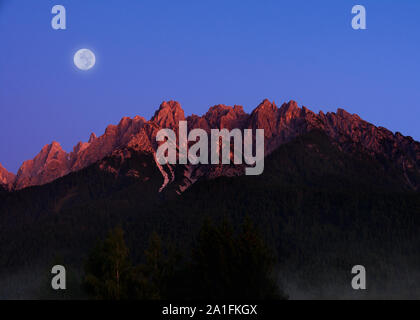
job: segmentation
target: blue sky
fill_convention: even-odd
[[[118,123],[121,117],[141,115],[149,119],[162,101],[172,99],[179,101],[187,114],[204,114],[210,106],[221,103],[229,105],[240,104],[249,112],[265,98],[281,103],[293,99],[315,111],[333,111],[341,107],[371,122],[420,140],[420,54],[420,0],[371,0],[355,1],[343,0],[295,1],[267,0],[190,0],[147,1],[139,0],[55,0],[0,0],[0,163],[14,173],[23,161],[34,157],[45,144],[58,140],[67,152],[80,140],[86,141],[91,132],[101,135],[109,123]],[[97,65],[88,72],[77,71],[73,64],[73,53],[85,47],[95,51]],[[351,8],[356,4],[363,4],[367,10],[367,30],[357,32],[351,28]],[[51,29],[51,9],[57,3],[67,8],[67,31],[58,31]]]

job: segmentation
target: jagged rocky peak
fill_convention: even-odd
[[[275,135],[277,130],[278,114],[279,110],[274,102],[271,102],[267,99],[263,100],[258,106],[251,114],[248,125],[249,128],[258,129],[264,129],[264,133],[266,138],[270,138]]]
[[[0,162],[0,185],[3,185],[7,187],[7,188],[13,184],[15,179],[15,175],[4,168]]]
[[[123,117],[120,121],[118,125],[118,127],[122,128],[126,128],[132,123],[132,119],[128,117]]]
[[[97,137],[93,132],[91,135],[87,144],[83,144],[82,148],[74,150],[70,157],[71,159],[71,171],[77,171],[97,161],[102,159],[113,152],[116,149],[124,145],[127,145],[132,138],[134,136],[140,132],[146,121],[143,117],[136,116],[132,119],[128,117],[123,117],[120,121],[118,125],[108,125],[103,136]]]
[[[223,104],[212,106],[204,116],[204,118],[207,122],[210,128],[225,128],[230,129],[240,127],[242,127],[244,121],[248,116],[244,111],[242,106],[236,105],[234,107],[230,106],[227,106]]]
[[[242,107],[237,105],[229,106],[221,104],[211,107],[203,116],[191,115],[186,120],[183,109],[177,101],[164,101],[149,122],[139,115],[133,118],[125,117],[116,125],[109,125],[103,135],[98,137],[93,132],[87,142],[79,142],[70,154],[66,153],[56,141],[45,146],[33,160],[25,161],[19,170],[16,179],[12,178],[8,175],[7,181],[13,180],[15,189],[20,189],[28,186],[45,184],[70,172],[80,170],[115,153],[125,149],[131,149],[148,152],[154,152],[157,146],[155,137],[158,131],[163,128],[178,130],[179,121],[188,120],[188,129],[200,128],[209,132],[212,128],[264,129],[265,139],[265,155],[269,154],[281,145],[315,129],[321,130],[327,134],[333,142],[339,145],[341,150],[348,152],[362,148],[372,155],[378,154],[387,158],[406,170],[408,177],[412,176],[414,171],[420,172],[420,144],[409,137],[405,137],[399,133],[395,134],[384,128],[377,127],[361,119],[357,115],[348,113],[343,109],[339,108],[336,113],[332,112],[316,114],[304,106],[300,108],[294,100],[282,104],[279,109],[275,103],[265,99],[249,114],[245,113]],[[0,170],[0,179],[6,180],[4,170]]]
[[[183,121],[186,120],[183,110],[178,102],[170,100],[172,101],[163,101],[159,108],[155,113],[151,120],[152,121],[162,128],[174,128],[178,127],[179,121]]]
[[[265,99],[253,110],[250,116],[251,120],[256,119],[254,120],[270,117],[276,117],[276,115],[278,111],[278,109],[274,101],[272,102],[271,102],[267,99]]]
[[[88,143],[92,143],[93,141],[97,139],[97,137],[95,133],[91,133]]]
[[[187,118],[188,124],[188,128],[193,129],[199,128],[209,132],[211,128],[210,127],[205,117],[204,116],[200,116],[193,114]]]
[[[280,116],[290,119],[293,117],[297,116],[300,114],[301,110],[298,106],[297,102],[293,100],[292,100],[287,103],[284,103],[280,108],[279,113],[280,111]]]
[[[277,107],[274,101],[272,102],[271,103],[268,99],[264,99],[257,107],[253,112],[254,113],[266,113],[266,112],[270,113],[275,112],[277,111]]]
[[[43,147],[41,151],[33,160],[25,161],[20,168],[17,175],[14,188],[19,189],[32,185],[38,185],[48,183],[69,173],[70,171],[70,161],[67,153],[62,149],[60,144],[54,141],[50,144]]]
[[[59,143],[54,141],[50,144],[44,146],[40,152],[33,160],[25,161],[20,168],[17,177],[14,187],[20,189],[34,185],[42,185],[71,172],[82,169],[103,158],[110,154],[116,149],[129,143],[130,139],[140,132],[146,121],[143,117],[137,116],[132,119],[126,117],[122,118],[118,125],[109,125],[102,136],[98,137],[93,133],[90,136],[88,142],[80,142],[75,146],[70,154],[66,153],[61,147]]]
[[[43,162],[56,161],[60,161],[67,162],[67,153],[64,151],[59,143],[55,141],[54,141],[50,144],[48,144],[44,146],[39,154],[35,157],[33,161],[34,165],[39,165],[43,163]]]
[[[118,133],[121,137],[122,136],[128,133],[131,134],[135,132],[133,131],[138,131],[146,121],[144,118],[137,116],[132,119],[128,117],[123,117],[120,121],[117,127]]]
[[[338,108],[336,114],[341,117],[345,119],[358,121],[362,119],[356,114],[351,114],[345,110],[341,108]]]
[[[76,146],[74,146],[73,150],[73,154],[77,154],[81,152],[87,148],[89,147],[90,143],[89,141],[88,143],[80,141]]]

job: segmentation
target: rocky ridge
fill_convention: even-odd
[[[80,170],[108,156],[119,157],[123,162],[125,157],[130,157],[130,153],[138,151],[147,152],[155,152],[157,148],[156,135],[161,128],[169,128],[177,132],[179,121],[187,121],[189,130],[200,127],[209,133],[212,128],[241,129],[264,129],[265,139],[265,155],[269,154],[279,146],[313,130],[322,130],[344,152],[361,151],[373,157],[382,157],[391,161],[403,171],[408,185],[415,190],[419,189],[420,157],[420,143],[399,133],[393,133],[385,128],[378,127],[361,119],[358,115],[351,114],[342,109],[332,112],[316,114],[304,106],[299,107],[295,101],[284,103],[280,107],[266,99],[248,115],[241,106],[216,105],[212,107],[202,116],[193,115],[186,117],[179,103],[175,101],[163,102],[149,121],[139,116],[132,118],[124,117],[118,125],[109,125],[101,137],[91,134],[89,142],[79,142],[70,153],[66,153],[56,141],[45,146],[35,158],[24,162],[15,176],[0,166],[0,184],[7,185],[11,189],[19,190],[31,186],[46,184],[72,172]],[[181,176],[176,176],[174,165],[161,166],[156,163],[162,174],[163,182],[160,192],[171,183],[176,182],[178,194],[202,177],[213,178],[221,175],[228,176],[243,174],[243,167],[235,166],[183,165]],[[117,174],[119,168],[111,168],[105,164],[101,167]]]

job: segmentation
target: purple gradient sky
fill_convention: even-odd
[[[315,111],[335,111],[339,106],[373,123],[420,139],[419,115],[420,99],[420,0],[365,0],[361,1],[337,0],[252,1],[248,0],[172,0],[168,1],[66,0],[0,0],[0,161],[9,171],[16,172],[22,161],[34,157],[45,144],[58,140],[67,152],[80,140],[87,141],[91,132],[101,135],[108,124],[118,123],[121,117],[140,115],[150,118],[162,100],[174,99],[181,103],[187,115],[205,113],[209,106],[220,103],[231,105],[240,104],[249,112],[265,98],[281,103],[293,99]],[[73,54],[83,46],[92,49],[97,55],[97,65],[89,72],[77,71],[73,64]],[[51,27],[51,7],[56,4],[66,5],[68,30],[55,32]],[[364,4],[367,9],[367,31],[354,31],[351,27],[351,7],[356,4]]]

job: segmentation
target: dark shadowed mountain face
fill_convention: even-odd
[[[1,185],[0,186],[0,196],[7,193],[8,191],[5,186]]]
[[[0,280],[14,271],[41,265],[45,270],[57,257],[79,271],[95,241],[104,237],[108,230],[117,225],[123,226],[133,259],[140,261],[150,235],[154,230],[185,253],[195,241],[199,229],[205,218],[217,221],[230,220],[233,225],[239,225],[247,215],[256,223],[278,255],[278,272],[293,297],[318,297],[353,296],[349,286],[349,271],[353,265],[362,264],[373,274],[370,284],[375,297],[381,292],[410,297],[419,292],[400,274],[409,274],[420,265],[418,253],[420,220],[419,169],[420,165],[419,142],[374,126],[340,109],[335,113],[315,114],[304,107],[300,108],[292,101],[278,108],[266,99],[248,116],[241,107],[214,106],[202,117],[193,115],[187,118],[189,128],[202,128],[207,131],[213,128],[263,128],[265,132],[266,159],[264,173],[259,176],[244,176],[242,166],[226,165],[215,166],[159,165],[155,158],[157,130],[168,127],[177,130],[177,122],[186,118],[177,102],[163,103],[150,122],[138,117],[132,119],[124,118],[118,126],[109,126],[102,137],[92,136],[87,144],[79,144],[71,154],[65,154],[56,142],[44,148],[35,159],[23,166],[12,184],[15,190],[10,192],[0,186]],[[21,278],[33,283],[39,276],[36,272]]]
[[[407,184],[405,175],[399,164],[360,149],[345,153],[324,131],[314,130],[281,145],[267,157],[264,173],[260,176],[221,177],[213,179],[201,178],[180,195],[170,185],[160,192],[163,182],[162,169],[156,166],[153,154],[132,149],[124,149],[82,170],[72,173],[49,184],[0,195],[0,268],[2,276],[20,268],[42,265],[48,266],[57,256],[68,265],[80,269],[96,240],[104,237],[108,230],[117,225],[123,225],[133,259],[140,261],[150,235],[154,230],[183,250],[191,246],[204,219],[209,218],[216,221],[227,219],[239,225],[246,215],[256,223],[278,255],[278,270],[285,285],[293,296],[327,297],[350,296],[354,293],[349,288],[349,271],[353,265],[362,264],[374,275],[370,281],[372,292],[413,297],[413,288],[399,278],[400,269],[407,273],[420,264],[418,255],[420,218],[420,195]],[[168,173],[183,176],[188,169],[183,166],[163,168]]]

